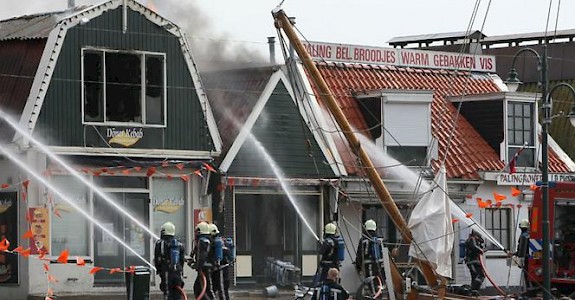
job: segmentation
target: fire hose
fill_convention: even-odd
[[[484,259],[483,255],[479,255],[480,262],[484,273],[485,275],[491,283],[502,296],[507,297],[507,295],[494,281],[490,276],[486,268]]]
[[[177,286],[176,287],[176,288],[180,293],[183,297],[184,300],[187,300],[187,296],[185,292],[182,288],[183,287]]]
[[[202,290],[201,292],[196,299],[197,300],[199,300],[203,298],[205,294],[207,287],[207,282],[206,277],[204,273],[205,272],[200,272],[202,279],[203,284],[202,285]]]
[[[377,279],[379,283],[378,287],[379,287],[377,292],[376,293],[373,297],[373,299],[377,299],[381,294],[383,289],[383,284],[381,280],[380,276],[376,276]]]

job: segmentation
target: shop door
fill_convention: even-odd
[[[149,237],[144,230],[115,208],[99,197],[96,197],[94,203],[94,215],[104,226],[127,244],[132,249],[144,258],[149,260],[150,254],[150,250]],[[145,263],[123,245],[118,242],[111,236],[105,233],[100,229],[95,226],[94,233],[94,262],[96,266],[107,268],[125,268],[130,266],[145,265]],[[124,209],[143,224],[149,226],[149,195],[146,193],[109,193],[119,206],[123,207]],[[119,284],[124,282],[124,278],[123,273],[111,273],[102,271],[95,274],[95,283],[99,284],[114,283]]]

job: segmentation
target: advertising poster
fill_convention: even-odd
[[[50,238],[50,224],[49,219],[50,215],[46,207],[30,207],[29,210],[29,216],[31,216],[31,229],[33,236],[30,240],[30,244],[31,254],[41,254],[39,253],[49,254]]]
[[[17,212],[18,214],[17,200],[18,196],[17,192],[0,192],[0,240],[7,239],[10,243],[9,249],[12,250],[18,246],[18,231],[17,229],[18,221]],[[13,254],[0,253],[0,285],[7,284],[19,284],[18,267],[18,256]]]

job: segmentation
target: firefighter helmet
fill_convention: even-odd
[[[519,228],[529,228],[530,224],[529,220],[527,219],[522,219],[519,223]]]
[[[213,224],[209,224],[210,228],[210,231],[211,235],[216,235],[220,233],[219,229],[218,229],[217,225],[212,223]]]
[[[369,219],[364,224],[365,229],[368,231],[375,231],[377,227],[375,220]]]
[[[161,231],[163,235],[170,236],[174,236],[175,234],[175,226],[174,224],[170,222],[165,222],[161,227]]]
[[[203,221],[196,225],[196,229],[199,233],[200,234],[210,234],[210,226],[207,222]]]
[[[332,234],[332,235],[336,234],[337,228],[336,224],[332,222],[331,222],[327,224],[326,224],[324,229],[324,233],[327,234]]]

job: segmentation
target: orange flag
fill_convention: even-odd
[[[466,218],[472,218],[473,214],[471,213],[466,213],[465,217],[466,215]]]
[[[0,251],[3,251],[8,250],[9,246],[10,246],[10,242],[5,238],[3,238],[0,242]]]
[[[120,172],[123,173],[125,175],[129,175],[131,173],[130,169],[125,169]]]
[[[183,170],[184,168],[184,164],[180,163],[176,164],[176,166],[179,170]]]
[[[168,167],[169,166],[169,162],[167,161],[163,161],[161,164],[162,167]]]
[[[89,272],[89,274],[94,274],[102,270],[104,268],[100,267],[93,267]]]
[[[60,254],[57,260],[58,262],[63,264],[67,264],[68,260],[69,252],[67,249],[64,249]]]
[[[29,184],[29,180],[24,180],[26,181],[22,182],[23,187],[26,189],[27,189]]]
[[[494,192],[493,191],[494,198],[496,202],[499,202],[505,200],[507,197],[504,195]]]
[[[53,212],[55,216],[56,215],[58,218],[62,218],[62,217],[58,209],[56,208],[55,207]]]
[[[452,218],[452,223],[456,223],[459,222],[459,219],[455,218]]]
[[[29,239],[34,237],[33,233],[29,228],[29,230],[25,232],[25,234],[21,237],[24,239]]]
[[[186,182],[189,180],[189,176],[187,175],[181,175],[180,178]]]
[[[26,249],[21,251],[20,250],[20,255],[22,255],[24,257],[29,257],[30,253],[31,253],[31,249],[29,248]]]
[[[484,201],[480,198],[477,198],[478,207],[481,208],[486,208],[490,205],[488,203]]]
[[[203,164],[203,165],[208,171],[216,173],[214,172],[217,172],[210,164],[204,163]]]
[[[141,171],[142,167],[138,166],[133,168],[135,169],[134,170],[138,172]]]
[[[50,288],[48,288],[47,293],[48,296],[53,296],[53,290]]]
[[[149,177],[153,175],[155,172],[156,174],[156,167],[149,167],[147,171],[146,176]]]
[[[6,183],[2,184],[1,187],[2,189],[6,189],[10,187],[10,185]]]
[[[85,266],[85,261],[84,259],[80,257],[76,257],[76,264],[79,266]]]
[[[133,266],[126,267],[126,272],[133,273],[135,272],[135,266],[131,265]]]
[[[203,178],[204,176],[202,174],[200,169],[197,170],[193,172],[194,174]]]
[[[514,187],[511,187],[511,194],[513,197],[517,197],[517,196],[521,195],[522,192],[518,189]]]
[[[11,251],[15,252],[19,252],[23,250],[23,247],[21,246],[19,246]]]
[[[113,274],[118,272],[122,272],[123,271],[119,268],[114,268],[110,270],[109,273],[109,274]]]
[[[43,263],[43,267],[46,273],[47,272],[48,272],[50,268],[48,264],[47,263]]]
[[[48,281],[53,282],[58,282],[58,281],[53,275],[49,274],[48,275]]]

